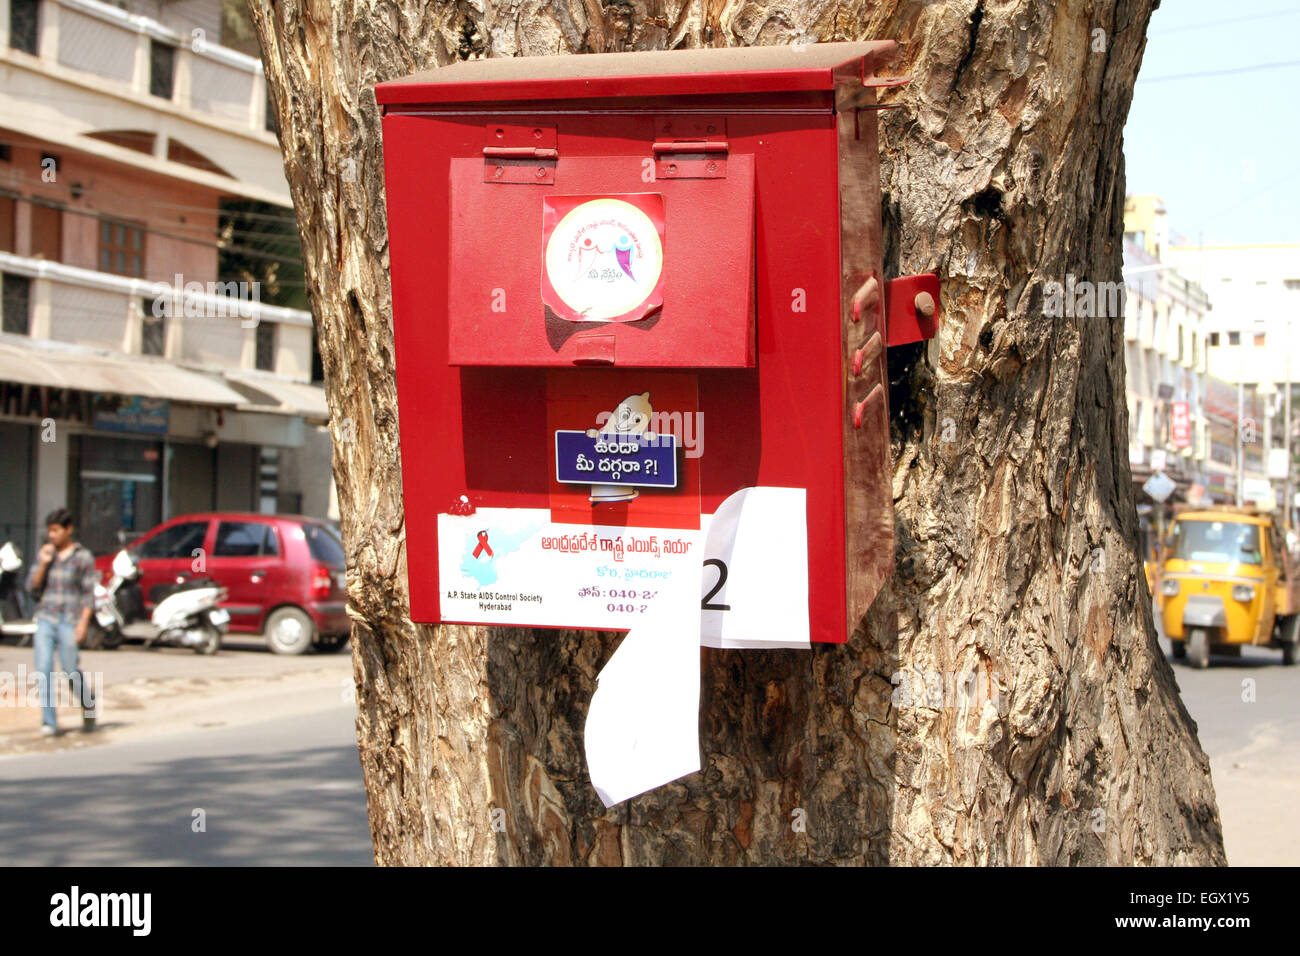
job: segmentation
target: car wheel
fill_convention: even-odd
[[[1207,668],[1209,663],[1209,640],[1208,633],[1203,629],[1194,629],[1190,631],[1187,643],[1187,655],[1188,663],[1193,667],[1200,669]]]
[[[1294,643],[1285,643],[1282,647],[1282,660],[1284,665],[1289,666],[1295,665],[1300,658],[1300,644]]]
[[[315,627],[310,617],[303,611],[297,608],[280,608],[268,616],[265,628],[265,635],[271,649],[277,654],[295,655],[305,653],[312,645],[315,635]]]
[[[1175,660],[1185,660],[1187,655],[1187,647],[1185,642],[1181,640],[1171,640],[1172,655]]]
[[[341,650],[347,643],[349,635],[327,635],[320,638],[315,645],[318,652],[323,653],[335,653]]]

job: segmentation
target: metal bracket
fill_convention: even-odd
[[[894,278],[885,282],[884,287],[887,345],[892,347],[934,337],[937,331],[939,320],[939,279],[934,273]]]
[[[865,55],[860,62],[859,77],[862,86],[876,88],[894,88],[910,84],[912,80],[911,76],[893,77],[882,77],[876,76],[868,70],[868,60],[873,58]],[[870,65],[874,68],[875,62]]]
[[[484,168],[484,182],[493,183],[553,185],[559,156],[555,126],[489,123],[485,125]]]
[[[725,179],[729,148],[724,117],[679,116],[656,117],[652,147],[656,179]]]

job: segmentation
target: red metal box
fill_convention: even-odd
[[[703,563],[702,609],[720,633],[780,621],[793,643],[845,641],[892,568],[894,550],[884,346],[933,334],[933,320],[886,329],[875,108],[874,64],[892,42],[470,61],[376,87],[383,125],[411,607],[414,620],[626,629],[654,598],[653,582],[673,561]],[[735,523],[722,504],[750,487],[785,489],[780,517],[751,509],[745,581],[736,544],[717,545],[712,532]]]

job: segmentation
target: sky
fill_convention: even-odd
[[[1300,4],[1294,0],[1164,0],[1150,21],[1145,52],[1124,134],[1128,193],[1161,195],[1168,213],[1171,244],[1300,243]],[[1187,76],[1245,68],[1242,72]],[[1265,64],[1287,64],[1261,70]]]

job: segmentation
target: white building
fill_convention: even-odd
[[[1166,267],[1139,245],[1140,238],[1126,235],[1124,251],[1126,392],[1129,412],[1129,456],[1135,479],[1140,485],[1154,471],[1163,471],[1177,481],[1183,494],[1195,484],[1209,492],[1213,486],[1209,419],[1207,415],[1207,372],[1205,320],[1211,306],[1203,290]],[[1176,417],[1186,408],[1186,430],[1177,426]]]
[[[1263,478],[1266,448],[1284,449],[1287,386],[1291,392],[1292,416],[1300,415],[1300,389],[1294,384],[1300,377],[1300,328],[1294,328],[1300,315],[1300,243],[1264,245],[1177,246],[1167,249],[1166,258],[1184,274],[1204,285],[1214,298],[1215,309],[1207,326],[1210,374],[1231,383],[1244,383],[1246,393],[1259,395],[1262,419],[1259,433],[1257,478]],[[1289,456],[1284,451],[1275,457],[1278,468],[1271,476],[1279,502],[1287,480],[1281,467]]]
[[[1300,329],[1292,329],[1293,321],[1300,317],[1300,243],[1270,245],[1178,246],[1168,249],[1167,259],[1182,272],[1212,291],[1216,311],[1210,324],[1210,373],[1228,381],[1280,387],[1286,380],[1300,378],[1300,361],[1292,360],[1300,346]]]
[[[98,551],[113,547],[119,532],[138,533],[175,514],[206,510],[298,511],[322,517],[335,517],[326,408],[314,357],[311,315],[303,310],[265,305],[251,286],[239,290],[226,284],[230,251],[273,259],[248,234],[231,232],[230,209],[267,202],[261,219],[283,225],[292,215],[278,144],[268,117],[264,75],[259,60],[223,45],[221,0],[104,3],[97,0],[0,0],[0,281],[3,293],[0,366],[0,540],[15,539],[26,551],[38,539],[40,518],[57,505],[73,507],[83,539]]]

